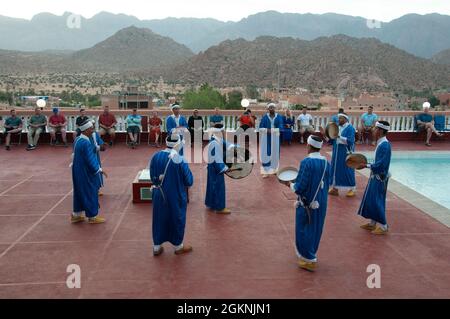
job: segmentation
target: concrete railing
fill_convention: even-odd
[[[380,120],[386,120],[391,124],[392,132],[414,132],[414,116],[422,112],[378,112],[377,114]],[[231,131],[236,130],[239,126],[238,118],[243,112],[235,110],[221,110],[220,112],[223,116],[226,130]],[[333,114],[337,112],[311,111],[313,112],[307,112],[313,116],[313,123],[317,131],[321,127],[325,127]],[[126,131],[126,116],[131,112],[128,110],[112,110],[111,112],[115,115],[118,122],[116,129],[119,133]],[[74,131],[76,128],[75,122],[79,112],[75,110],[62,110],[68,122],[67,131]],[[17,110],[17,115],[21,117],[23,121],[23,130],[25,133],[28,129],[28,121],[34,111],[29,110]],[[355,128],[359,128],[362,112],[347,112],[350,118],[350,122]],[[209,116],[215,113],[211,110],[199,110],[199,115],[203,117],[206,128],[210,127]],[[158,115],[163,121],[162,129],[166,132],[166,119],[172,112],[165,110],[163,111],[158,111]],[[98,130],[98,116],[103,111],[97,110],[87,110],[86,115],[96,120],[96,127]],[[438,114],[445,116],[446,129],[450,129],[450,112],[430,112],[433,116]],[[3,118],[0,122],[0,127],[3,132],[3,121],[10,115],[8,110],[0,110],[0,116]],[[257,117],[256,124],[257,129],[261,119],[265,112],[263,111],[252,111],[253,115]],[[142,116],[151,117],[153,111],[150,110],[142,111],[137,112]],[[193,113],[184,109],[181,113],[187,118]],[[293,110],[292,115],[296,117],[302,112]],[[49,110],[43,113],[48,117],[52,114]],[[297,131],[297,123],[295,123],[294,131]],[[145,126],[143,132],[147,131]],[[284,111],[278,114],[283,115]]]

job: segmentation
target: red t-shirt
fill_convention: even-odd
[[[242,125],[248,125],[250,127],[254,126],[253,125],[251,116],[246,115],[242,115],[239,119],[239,121],[241,124]]]
[[[65,124],[66,122],[65,116],[63,114],[59,113],[58,114],[58,115],[53,114],[49,119],[49,123],[51,123],[53,125],[61,124]]]
[[[100,124],[105,126],[108,127],[112,126],[113,124],[117,122],[115,117],[112,113],[104,114],[104,113],[99,116],[99,122]]]
[[[150,117],[149,124],[149,125],[154,126],[158,126],[162,124],[162,120],[160,118],[156,117],[152,117],[151,119]]]

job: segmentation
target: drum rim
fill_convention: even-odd
[[[286,167],[281,168],[283,169],[278,170],[277,174],[276,175],[278,180],[280,181],[284,181],[285,180],[281,180],[279,176],[282,175],[280,174],[286,171],[294,171],[298,174],[299,171],[298,168],[292,166],[288,166]]]
[[[336,135],[334,138],[336,137],[339,135],[339,126],[334,122],[329,122],[326,127],[325,130],[325,135],[330,138],[332,138],[334,137],[330,136],[329,132],[329,128],[332,126],[334,126],[337,134]]]

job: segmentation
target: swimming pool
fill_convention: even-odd
[[[390,170],[393,179],[410,188],[443,206],[450,209],[450,152],[446,152],[408,151],[401,151],[397,152],[393,151],[392,156]],[[365,154],[368,158],[369,162],[373,162],[374,152]]]

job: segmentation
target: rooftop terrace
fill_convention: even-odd
[[[390,232],[386,237],[376,237],[359,228],[363,221],[356,213],[368,179],[364,175],[357,173],[357,196],[351,199],[330,197],[326,222],[319,253],[319,267],[315,273],[309,273],[297,268],[294,247],[294,196],[274,178],[261,179],[257,164],[250,176],[242,180],[226,179],[228,205],[232,210],[232,215],[213,215],[203,205],[206,185],[205,164],[191,164],[195,181],[190,193],[185,241],[195,247],[192,254],[175,256],[167,244],[165,254],[157,258],[152,256],[151,204],[132,204],[131,184],[138,171],[146,166],[155,149],[143,145],[134,151],[120,143],[102,153],[103,165],[109,174],[101,201],[101,212],[107,219],[106,224],[96,225],[84,224],[74,225],[69,222],[72,205],[72,184],[69,166],[71,149],[43,145],[32,152],[26,152],[23,145],[7,152],[0,148],[0,298],[323,298],[450,298],[450,229],[392,192],[388,192],[387,207]],[[282,147],[281,166],[297,166],[306,153],[306,147],[297,144]],[[81,268],[81,289],[69,289],[66,285],[68,264],[78,264]],[[381,268],[381,289],[369,289],[366,284],[369,264],[378,264]],[[420,142],[394,142],[394,150],[430,150]],[[449,142],[433,142],[431,149],[450,151]],[[369,151],[372,147],[358,145],[358,150]],[[323,153],[332,152],[328,145]]]

